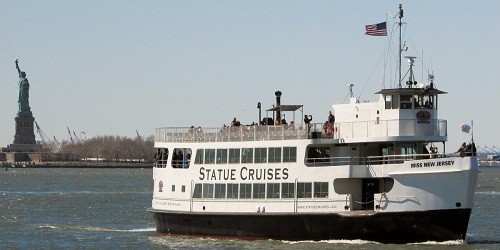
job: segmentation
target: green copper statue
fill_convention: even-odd
[[[19,75],[19,81],[18,85],[19,89],[19,96],[18,100],[19,108],[18,114],[31,114],[31,112],[29,104],[29,83],[27,78],[26,77],[26,73],[20,70],[18,63],[18,59],[16,59],[15,62]]]

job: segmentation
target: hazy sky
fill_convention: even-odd
[[[112,135],[135,137],[137,129],[142,136],[152,135],[156,127],[219,126],[230,123],[234,116],[246,125],[258,120],[257,101],[267,110],[275,100],[274,91],[282,90],[282,104],[303,104],[305,113],[314,115],[314,122],[324,122],[333,103],[341,103],[348,92],[347,84],[354,83],[354,94],[364,100],[377,100],[376,92],[384,85],[394,87],[395,63],[384,60],[389,37],[372,37],[364,35],[364,25],[388,20],[388,28],[393,29],[399,3],[403,4],[406,25],[405,39],[409,48],[407,55],[424,55],[424,68],[434,71],[436,86],[450,94],[440,96],[439,118],[448,120],[448,152],[471,138],[460,131],[460,125],[474,120],[474,136],[478,146],[500,145],[499,81],[500,37],[500,1],[219,1],[110,1],[51,1],[0,0],[0,145],[4,146],[13,142],[17,109],[18,77],[14,62],[17,57],[31,84],[30,103],[35,119],[49,137],[55,136],[59,140],[68,140],[67,127],[79,134],[84,131],[87,136]],[[417,80],[422,81],[422,62],[418,58],[416,65]],[[384,70],[384,63],[390,70]]]

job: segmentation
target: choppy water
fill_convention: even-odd
[[[234,239],[168,236],[157,235],[152,215],[145,210],[151,205],[152,189],[152,169],[12,169],[0,172],[0,249],[19,248],[108,248],[147,249],[155,248],[170,249],[194,249],[198,248],[213,249],[346,249],[372,249],[376,248],[393,249],[452,249],[500,249],[500,214],[497,208],[500,204],[500,168],[481,168],[480,179],[466,241],[456,241],[440,243],[431,242],[405,245],[384,245],[372,242],[358,241],[293,242],[269,240],[257,240],[249,241]]]

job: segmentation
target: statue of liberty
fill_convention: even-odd
[[[18,59],[16,59],[15,62],[19,75],[19,81],[18,85],[19,89],[19,96],[18,100],[19,108],[18,114],[27,114],[31,115],[31,112],[29,104],[29,83],[25,72],[21,71],[18,65]]]

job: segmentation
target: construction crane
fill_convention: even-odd
[[[67,129],[67,130],[69,134],[70,141],[73,143],[74,141],[70,130],[68,126]]]
[[[35,124],[37,132],[40,137],[42,141],[42,145],[45,146],[47,146],[50,141],[46,134],[45,134],[36,121],[35,120]]]

